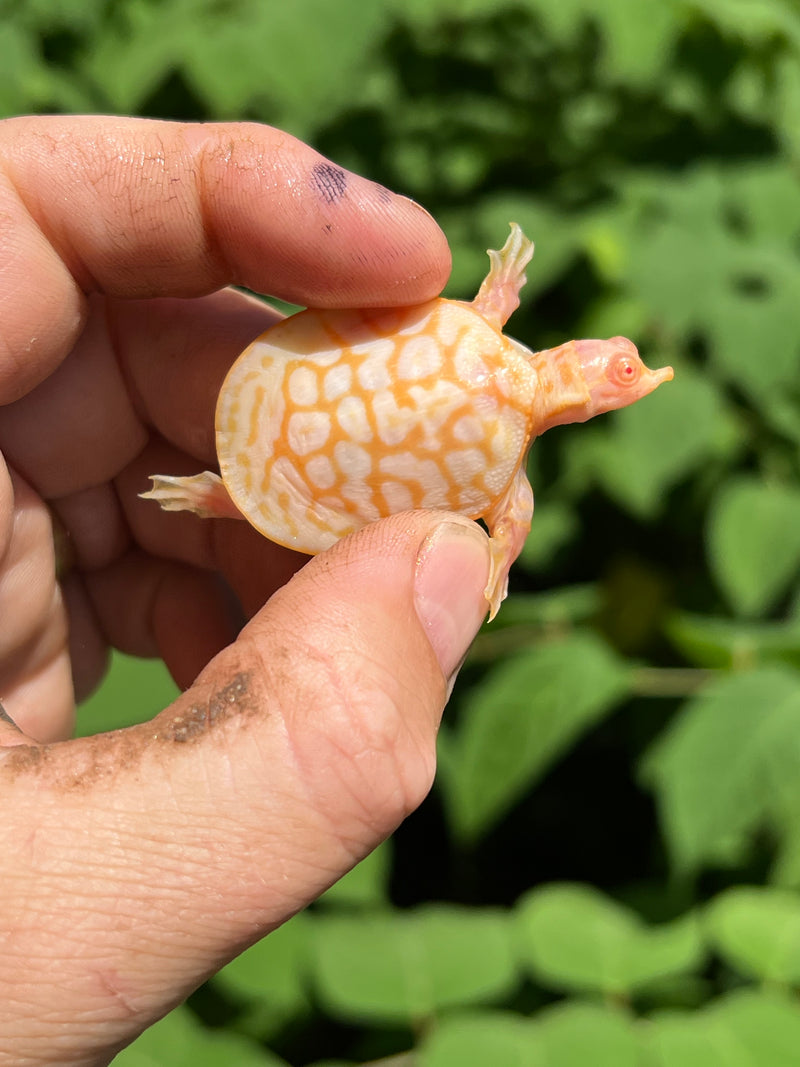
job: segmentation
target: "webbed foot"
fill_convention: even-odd
[[[155,475],[151,477],[152,487],[149,491],[139,494],[141,498],[156,500],[163,510],[170,511],[188,510],[203,518],[225,517],[242,519],[244,517],[232,502],[221,478],[215,473],[206,471],[196,475],[184,477]]]
[[[533,256],[534,244],[526,237],[517,223],[512,222],[510,236],[501,250],[488,250],[491,267],[473,302],[473,307],[490,323],[500,329],[519,305],[519,292],[526,282],[525,268]]]

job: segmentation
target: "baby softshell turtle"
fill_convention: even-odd
[[[204,517],[243,517],[270,540],[313,555],[369,523],[405,509],[445,509],[484,521],[490,536],[492,566],[485,593],[493,618],[506,594],[510,569],[531,527],[533,496],[526,474],[526,457],[534,438],[555,425],[578,422],[637,401],[674,376],[670,367],[649,371],[628,339],[576,340],[536,353],[501,332],[516,307],[534,247],[514,222],[503,250],[489,252],[491,268],[473,302],[437,298],[412,307],[353,310],[306,309],[270,327],[243,352],[224,379],[216,409],[216,441],[221,477],[211,471],[188,477],[152,476],[153,489],[142,495],[157,500],[165,510],[190,510]]]

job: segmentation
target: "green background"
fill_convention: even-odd
[[[28,0],[8,6],[0,20],[0,112],[112,112],[189,119],[256,119],[284,127],[343,164],[420,200],[444,226],[455,256],[449,294],[470,298],[514,218],[538,244],[512,334],[537,349],[577,336],[629,335],[652,367],[672,363],[676,380],[640,405],[581,427],[556,428],[535,445],[530,472],[538,500],[533,532],[512,577],[512,597],[478,639],[462,674],[441,735],[439,775],[432,796],[394,838],[316,905],[235,961],[116,1060],[119,1065],[346,1065],[377,1061],[396,1067],[791,1067],[800,1049],[800,602],[800,6],[792,0],[337,0]],[[118,658],[106,687],[82,710],[81,730],[90,732],[155,712],[174,690],[161,668]]]

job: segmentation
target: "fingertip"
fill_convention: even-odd
[[[211,221],[218,249],[238,273],[234,280],[252,289],[306,306],[327,307],[388,306],[419,303],[437,296],[445,286],[452,263],[446,237],[432,216],[420,204],[336,163],[290,135],[266,126],[245,123],[206,127],[204,142],[197,127],[189,128],[204,174],[203,185],[208,199],[206,217]]]
[[[394,231],[398,234],[403,247],[408,246],[410,259],[409,266],[416,268],[416,273],[400,280],[403,298],[402,303],[413,303],[435,298],[443,291],[451,272],[452,256],[446,236],[432,215],[417,201],[400,194],[391,194],[391,219]]]

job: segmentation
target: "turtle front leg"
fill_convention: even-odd
[[[494,618],[507,594],[510,567],[519,555],[531,527],[534,503],[532,491],[523,462],[504,495],[485,517],[490,537],[491,567],[485,595],[490,606],[489,621]]]
[[[156,500],[164,511],[188,510],[204,518],[224,517],[241,519],[245,518],[233,503],[220,477],[214,473],[206,471],[196,475],[184,477],[155,475],[150,477],[152,489],[138,495],[142,498]]]
[[[501,250],[489,250],[490,270],[472,303],[474,309],[493,325],[501,329],[519,305],[519,292],[526,282],[525,268],[533,256],[534,245],[524,234],[518,224],[512,222],[510,236]]]

